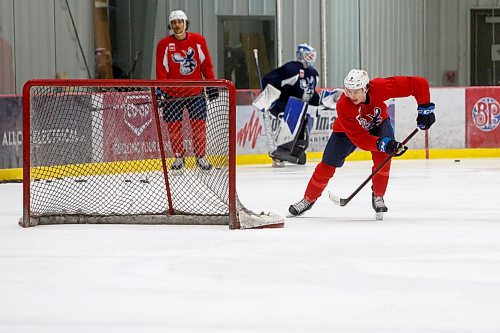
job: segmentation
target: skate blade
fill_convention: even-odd
[[[169,175],[172,176],[179,177],[183,175],[185,171],[184,168],[180,168],[182,169],[170,169],[169,171]]]
[[[300,214],[295,215],[288,211],[287,215],[285,216],[288,218],[292,218],[299,217],[305,214],[307,212],[305,211]]]
[[[376,212],[376,216],[375,214],[376,220],[380,221],[383,220],[384,216],[384,213],[386,212]]]
[[[292,215],[294,214],[288,213],[286,216],[286,218],[294,218],[301,217],[303,216],[305,212],[304,213],[296,215]]]
[[[284,168],[285,166],[284,162],[274,162],[273,160],[272,167],[275,168]]]

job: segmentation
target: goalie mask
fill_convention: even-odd
[[[307,67],[313,67],[314,63],[316,59],[316,50],[311,46],[305,43],[298,45],[296,54],[297,58],[297,61],[301,62]]]
[[[344,87],[351,90],[364,89],[365,89],[366,92],[369,82],[369,78],[368,73],[364,70],[352,69],[347,75],[344,80]]]

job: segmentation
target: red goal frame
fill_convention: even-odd
[[[23,88],[23,190],[23,217],[20,222],[20,226],[27,227],[37,224],[32,224],[30,220],[30,171],[31,167],[30,154],[31,145],[29,132],[31,128],[30,119],[30,93],[32,88],[37,86],[58,87],[71,87],[75,86],[98,87],[134,87],[138,86],[151,87],[151,94],[155,94],[155,87],[165,85],[181,85],[184,87],[224,87],[229,93],[229,133],[228,162],[229,200],[228,204],[229,210],[229,225],[230,229],[237,229],[241,228],[238,218],[238,213],[236,187],[236,90],[234,85],[231,81],[225,80],[139,80],[103,80],[81,79],[34,79],[26,82]],[[154,108],[155,121],[157,129],[160,127],[160,123],[156,99],[152,97]],[[162,161],[163,168],[166,168],[164,155]],[[171,202],[169,198],[170,213],[173,213]],[[166,176],[166,185],[168,191],[168,179]],[[163,156],[164,151],[162,146],[161,152]]]

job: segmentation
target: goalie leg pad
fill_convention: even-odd
[[[307,150],[309,143],[307,140],[297,140],[295,145],[293,148],[291,155],[298,158],[298,160],[297,164],[303,165],[306,164],[307,160],[306,150]]]
[[[277,146],[281,146],[286,144],[291,143],[291,146],[289,150],[291,150],[301,131],[307,109],[308,104],[303,101],[293,97],[290,97],[285,107],[282,118],[279,118],[279,126],[277,130],[275,138],[275,142]]]
[[[298,133],[297,138],[293,147],[291,155],[297,157],[301,160],[298,164],[305,164],[305,153],[309,145],[309,135],[310,131],[309,124],[309,119],[313,119],[306,113],[306,122],[302,124],[301,131]]]
[[[294,97],[290,97],[285,108],[283,118],[286,123],[289,127],[291,133],[295,134],[299,131],[301,126],[304,119],[304,115],[307,111],[308,104],[301,100]]]

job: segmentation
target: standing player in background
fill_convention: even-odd
[[[205,156],[206,152],[206,139],[207,97],[211,100],[218,97],[218,88],[208,89],[205,96],[203,89],[191,87],[187,88],[172,87],[157,89],[157,94],[163,117],[167,124],[171,144],[175,159],[171,167],[175,171],[183,168],[185,164],[185,150],[182,129],[182,117],[185,108],[188,112],[193,136],[193,145],[197,166],[203,170],[210,170],[212,166]],[[205,39],[202,35],[188,32],[189,22],[185,13],[181,10],[176,10],[169,13],[169,27],[174,33],[159,41],[156,52],[156,79],[160,80],[169,79],[177,79],[196,80],[203,79],[210,80],[214,79],[213,66]]]
[[[337,104],[337,110],[338,116],[334,123],[333,131],[324,150],[322,160],[317,166],[308,184],[303,199],[289,207],[289,213],[293,216],[299,216],[311,208],[323,191],[334,174],[336,169],[342,167],[346,157],[350,155],[357,147],[372,152],[373,170],[391,153],[400,156],[408,149],[395,139],[394,132],[390,122],[385,101],[391,98],[414,96],[418,104],[417,127],[422,130],[428,130],[435,121],[434,109],[435,105],[430,102],[430,94],[428,82],[425,78],[414,76],[397,76],[370,80],[366,71],[354,69],[349,72],[344,81],[344,93],[340,98]],[[372,178],[372,205],[379,220],[383,219],[383,213],[388,211],[383,199],[389,180],[390,161]]]
[[[320,97],[315,90],[319,80],[319,75],[313,66],[316,59],[316,52],[314,48],[307,44],[300,44],[296,51],[297,61],[290,61],[266,74],[262,80],[262,86],[264,90],[267,85],[271,85],[281,91],[279,99],[273,105],[269,110],[272,115],[276,117],[283,115],[290,97],[294,97],[314,106],[319,106]],[[273,167],[280,167],[284,166],[283,161],[288,161],[293,163],[302,164],[306,164],[306,150],[309,144],[309,132],[307,128],[307,112],[304,112],[303,117],[297,124],[300,128],[294,140],[278,145],[277,149],[270,153],[273,160]]]

